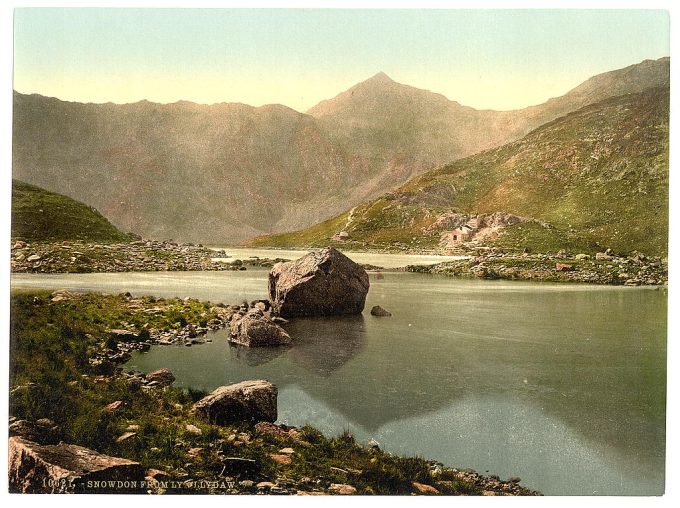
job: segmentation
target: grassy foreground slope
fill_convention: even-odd
[[[96,210],[84,204],[62,195],[50,192],[35,186],[13,179],[12,184],[12,226],[11,230],[12,238],[27,241],[54,241],[75,240],[105,243],[130,241],[130,237],[116,228]]]
[[[518,141],[459,160],[414,178],[394,191],[315,226],[296,232],[255,238],[248,243],[254,246],[299,246],[342,245],[346,248],[374,248],[396,250],[437,249],[442,229],[428,227],[446,212],[477,214],[499,212],[514,214],[534,220],[506,228],[483,243],[512,251],[527,248],[540,253],[562,249],[589,252],[610,248],[623,254],[635,250],[656,255],[666,254],[668,238],[669,92],[666,86],[612,98],[586,107],[539,127]],[[341,230],[350,236],[344,241],[330,240]]]

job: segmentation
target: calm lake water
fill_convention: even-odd
[[[384,254],[372,252],[355,252],[343,250],[343,253],[359,264],[370,264],[388,269],[393,268],[403,267],[407,265],[422,265],[467,258],[470,256],[413,255],[407,254]],[[225,251],[230,257],[223,259],[228,262],[237,259],[245,260],[250,257],[269,258],[280,258],[293,260],[303,256],[309,251],[305,250],[284,250],[260,249],[237,247],[212,247],[212,248]]]
[[[210,389],[244,379],[269,379],[279,387],[279,421],[293,425],[312,424],[329,435],[350,429],[360,441],[376,440],[388,451],[437,459],[450,466],[467,467],[503,477],[520,476],[524,485],[547,494],[660,494],[664,491],[666,293],[652,289],[451,279],[423,274],[386,273],[380,281],[372,274],[365,314],[357,317],[294,320],[285,327],[296,341],[291,348],[251,349],[228,345],[225,329],[212,334],[213,342],[194,347],[156,346],[149,353],[135,355],[126,367],[146,371],[166,366],[175,373],[177,386]],[[199,298],[228,304],[266,296],[266,269],[241,272],[217,272],[50,275],[13,275],[12,287],[42,287]],[[393,312],[393,318],[375,318],[367,312],[376,303]]]

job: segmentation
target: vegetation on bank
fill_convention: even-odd
[[[348,432],[330,439],[311,427],[304,427],[294,432],[259,432],[246,424],[223,427],[209,424],[191,415],[190,408],[204,393],[170,387],[149,389],[132,382],[131,376],[120,373],[110,376],[100,375],[90,360],[103,349],[117,347],[108,330],[121,328],[136,332],[151,328],[172,330],[187,324],[202,326],[219,314],[211,303],[188,299],[131,298],[129,294],[114,295],[50,293],[43,291],[14,291],[11,296],[10,367],[10,421],[50,419],[57,427],[48,439],[86,446],[102,453],[138,461],[160,479],[229,482],[229,487],[213,487],[220,492],[245,493],[264,492],[279,493],[328,492],[332,484],[351,484],[359,494],[407,494],[431,487],[444,494],[481,494],[485,488],[497,489],[497,493],[533,493],[515,484],[517,480],[499,483],[468,472],[442,467],[417,457],[399,457],[358,444]],[[284,449],[289,460],[280,458]]]
[[[496,247],[511,252],[556,252],[563,249],[590,254],[610,248],[623,254],[637,250],[652,255],[665,256],[668,248],[669,92],[667,88],[653,88],[640,93],[618,96],[586,107],[539,127],[520,140],[454,162],[414,178],[394,191],[324,222],[300,231],[256,238],[248,245],[282,247],[333,245],[346,248],[382,249],[396,251],[440,251],[440,235],[444,230],[431,227],[443,214],[453,212],[473,214],[500,212],[513,214],[535,221],[510,226],[471,247]],[[345,240],[333,240],[333,236],[342,231],[349,235]],[[466,251],[465,243],[456,250]]]
[[[131,236],[120,231],[115,227],[95,209],[63,195],[50,192],[36,186],[12,179],[12,238],[25,241],[54,241],[73,240],[104,243],[127,242],[132,240]]]

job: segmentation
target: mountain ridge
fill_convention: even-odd
[[[643,251],[648,254],[666,255],[668,247],[668,121],[669,91],[667,87],[654,87],[643,91],[609,98],[587,106],[540,126],[519,140],[452,162],[413,178],[398,188],[326,221],[304,230],[251,240],[248,245],[286,247],[333,245],[348,249],[365,248],[396,250],[440,250],[448,232],[476,217],[483,222],[489,215],[500,214],[509,219],[506,225],[483,241],[455,242],[447,247],[460,252],[490,245],[511,251],[556,252],[561,249],[591,253],[609,248],[619,252]]]
[[[13,176],[84,202],[102,211],[117,227],[149,237],[215,243],[234,243],[253,236],[298,229],[318,222],[372,198],[437,165],[496,146],[519,135],[539,120],[551,120],[555,107],[515,118],[507,112],[478,111],[449,101],[443,96],[395,82],[380,72],[372,84],[386,84],[400,99],[390,102],[370,94],[362,99],[372,103],[374,108],[360,107],[351,115],[335,114],[319,119],[283,105],[251,106],[239,103],[219,103],[209,106],[186,101],[168,104],[140,102],[121,105],[71,102],[14,92]],[[638,78],[650,85],[667,80],[667,62],[657,61]],[[607,94],[608,83],[600,83],[599,94]],[[414,106],[411,100],[415,95],[421,101]],[[568,101],[557,108],[569,109]]]

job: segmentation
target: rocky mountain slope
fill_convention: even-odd
[[[513,111],[478,110],[463,106],[438,94],[394,82],[385,73],[380,73],[329,100],[323,101],[307,112],[318,120],[324,130],[345,149],[369,158],[383,158],[385,164],[412,159],[430,167],[452,161],[515,140],[541,125],[558,117],[609,97],[638,92],[654,86],[669,86],[669,58],[663,58],[655,61],[646,60],[638,64],[592,77],[563,96],[551,99],[543,104]]]
[[[543,252],[566,249],[590,252],[610,248],[618,252],[640,251],[661,256],[667,252],[668,218],[669,136],[668,132],[669,92],[668,87],[655,87],[642,92],[618,96],[587,106],[536,129],[520,140],[454,162],[416,177],[395,190],[322,223],[298,232],[255,239],[250,243],[260,246],[342,245],[346,248],[365,248],[431,250],[444,246],[459,249],[492,245],[515,251],[526,249]],[[474,231],[464,242],[450,244],[452,231],[469,223]],[[483,231],[485,224],[496,231]]]
[[[70,103],[34,95],[14,94],[14,176],[74,197],[98,208],[117,225],[147,237],[222,241],[249,236],[264,231],[317,220],[322,216],[303,204],[313,197],[318,204],[325,203],[325,189],[339,190],[351,184],[356,171],[324,136],[310,117],[281,106],[252,107],[238,104],[199,105],[188,103],[162,105],[145,102],[123,105]],[[289,225],[287,221],[289,207],[295,209],[295,220]]]
[[[52,193],[17,180],[12,180],[12,216],[11,233],[13,239],[28,241],[53,241],[74,240],[106,243],[113,242],[124,242],[131,241],[130,237],[117,229],[95,209],[62,195]]]
[[[318,222],[377,196],[434,166],[516,139],[534,127],[591,102],[617,94],[668,83],[668,59],[650,61],[592,78],[565,96],[534,107],[508,112],[482,111],[467,108],[434,93],[396,83],[381,73],[303,114],[278,104],[256,108],[241,104],[200,105],[186,102],[162,105],[144,101],[132,104],[82,104],[34,95],[14,94],[13,174],[17,178],[79,200],[97,208],[119,228],[149,237],[209,243],[232,243],[257,235],[298,229]]]

